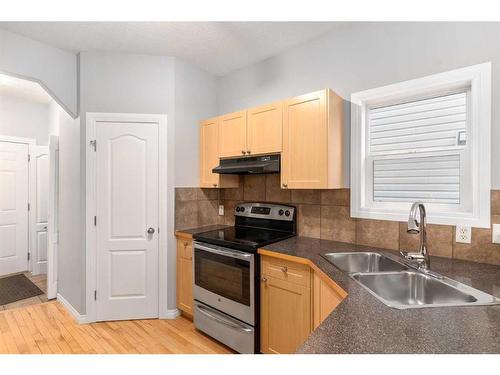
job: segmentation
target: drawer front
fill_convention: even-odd
[[[177,242],[177,246],[178,256],[179,256],[186,259],[192,260],[193,249],[192,245],[192,241],[182,239],[178,239]]]
[[[311,272],[309,266],[285,260],[271,257],[263,256],[262,259],[262,273],[267,276],[305,286],[310,287],[311,283]]]

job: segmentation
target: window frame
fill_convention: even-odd
[[[406,221],[411,203],[394,203],[374,204],[373,195],[368,200],[366,192],[371,181],[368,162],[373,156],[369,154],[369,132],[367,118],[369,108],[424,98],[468,88],[468,104],[467,139],[470,156],[464,160],[470,163],[470,172],[471,180],[464,186],[461,181],[460,205],[464,209],[458,212],[447,205],[425,203],[428,208],[428,222],[434,224],[457,225],[457,224],[485,228],[490,228],[491,153],[491,62],[463,68],[351,94],[351,217],[383,220]],[[411,156],[422,156],[427,151],[419,151]],[[432,153],[450,153],[451,150],[436,151]],[[467,200],[462,202],[462,196],[472,196]],[[373,163],[370,174],[373,176]],[[400,153],[396,156],[408,155]],[[465,189],[462,195],[462,185]]]

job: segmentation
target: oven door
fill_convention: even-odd
[[[255,325],[255,315],[254,264],[255,258],[254,254],[239,251],[209,244],[194,242],[194,284],[193,291],[195,299],[251,325]]]

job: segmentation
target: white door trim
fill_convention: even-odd
[[[59,136],[50,136],[49,147],[49,159],[50,163],[49,172],[49,211],[48,236],[47,281],[47,297],[49,300],[57,297],[58,275],[58,256],[59,230],[58,226],[59,220],[59,211],[58,213],[59,203],[58,195],[59,189],[59,157],[57,156],[59,148]]]
[[[91,143],[96,137],[96,122],[133,122],[158,123],[159,129],[159,231],[158,281],[159,285],[159,317],[171,316],[172,312],[167,310],[166,302],[167,298],[167,241],[168,237],[167,198],[167,114],[101,113],[86,112],[86,141],[85,145],[86,173],[86,196],[85,213],[86,241],[86,314],[88,322],[96,322],[96,302],[94,298],[97,282],[96,264],[97,260],[97,232],[94,223],[94,216],[96,216],[96,154]]]

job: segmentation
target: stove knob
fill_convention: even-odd
[[[240,212],[241,209],[238,205],[236,208],[236,212]]]
[[[240,212],[244,212],[245,211],[245,207],[240,207]]]
[[[284,210],[282,209],[280,209],[278,213],[281,217],[284,213]]]
[[[288,216],[286,217],[290,216],[290,211],[288,210],[285,211],[285,216]]]

